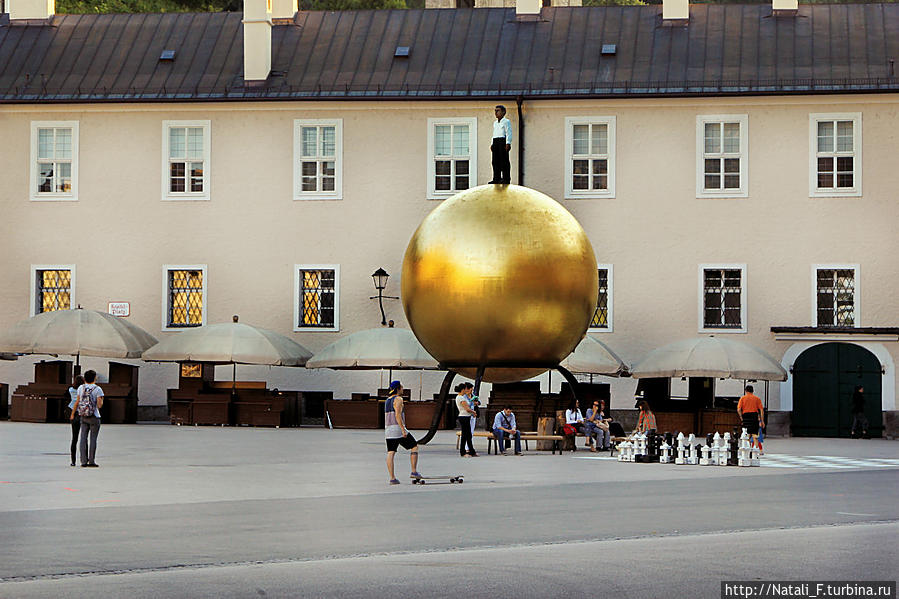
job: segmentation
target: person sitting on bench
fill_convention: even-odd
[[[514,414],[509,406],[505,406],[501,411],[496,414],[493,425],[493,433],[496,438],[497,444],[497,450],[500,455],[506,455],[504,441],[505,434],[515,439],[514,452],[517,456],[522,455],[521,448],[521,437],[520,432],[517,428],[516,418]]]
[[[607,450],[610,448],[610,440],[609,423],[612,418],[606,418],[604,413],[605,405],[604,400],[598,400],[593,402],[593,407],[587,410],[585,424],[585,428],[589,435],[595,437],[595,444],[590,451]]]
[[[574,429],[578,433],[585,435],[587,438],[586,445],[592,448],[594,447],[594,439],[588,432],[585,427],[585,423],[584,418],[579,406],[579,401],[576,399],[572,399],[568,410],[566,410],[566,424]]]

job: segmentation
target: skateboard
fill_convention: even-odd
[[[433,482],[429,484],[453,484],[457,483],[461,484],[464,482],[463,475],[426,476],[420,477],[410,476],[413,485],[416,484],[424,485],[429,483],[426,481],[443,481],[441,482]]]

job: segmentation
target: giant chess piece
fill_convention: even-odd
[[[701,457],[699,461],[700,465],[706,466],[711,464],[710,457],[710,453],[711,449],[710,445],[706,444],[701,447]]]
[[[686,463],[690,465],[697,465],[699,460],[697,453],[697,448],[695,442],[695,435],[691,432],[688,438],[688,448],[689,452]]]
[[[677,456],[675,459],[675,465],[681,465],[686,464],[685,451],[685,447],[684,436],[682,432],[679,432],[677,436]]]
[[[710,455],[711,465],[720,465],[720,452],[721,448],[720,446],[721,438],[718,432],[716,431],[713,436],[712,439]]]
[[[617,444],[616,444],[615,448],[618,453],[617,457],[617,461],[621,462],[625,461],[624,457],[625,453],[625,445],[627,442],[626,440]]]
[[[721,440],[722,444],[719,453],[719,460],[718,464],[721,466],[727,466],[729,458],[731,447],[731,436],[730,432],[725,432]]]
[[[738,466],[745,467],[750,466],[750,445],[749,436],[746,428],[742,428],[742,433],[739,438],[738,462]]]
[[[667,441],[663,441],[660,447],[660,451],[659,462],[664,464],[671,463],[671,450],[672,448]]]
[[[647,446],[647,462],[659,462],[659,450],[661,437],[654,428],[649,431]]]
[[[760,450],[757,444],[751,444],[749,451],[749,465],[755,467],[760,466]]]

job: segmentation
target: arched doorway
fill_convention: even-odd
[[[869,422],[869,433],[876,438],[882,435],[881,364],[875,356],[865,348],[849,343],[825,343],[808,348],[796,360],[793,367],[793,394],[792,435],[797,436],[849,437],[852,423],[851,398],[855,386],[863,385],[866,401],[866,412]]]

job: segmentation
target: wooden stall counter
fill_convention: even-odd
[[[139,367],[122,363],[110,362],[108,382],[99,384],[104,392],[104,401],[101,410],[101,419],[104,424],[134,424],[137,420],[137,411],[138,399],[137,394],[139,379]]]
[[[326,419],[330,418],[331,426],[335,428],[350,428],[371,429],[384,428],[383,401],[367,400],[363,401],[343,400],[332,400],[325,400]]]
[[[38,422],[62,422],[67,420],[67,406],[70,400],[68,391],[72,378],[72,361],[41,361],[34,365],[35,381],[26,385],[21,385],[16,388],[12,396],[11,411],[11,419],[15,421]]]

